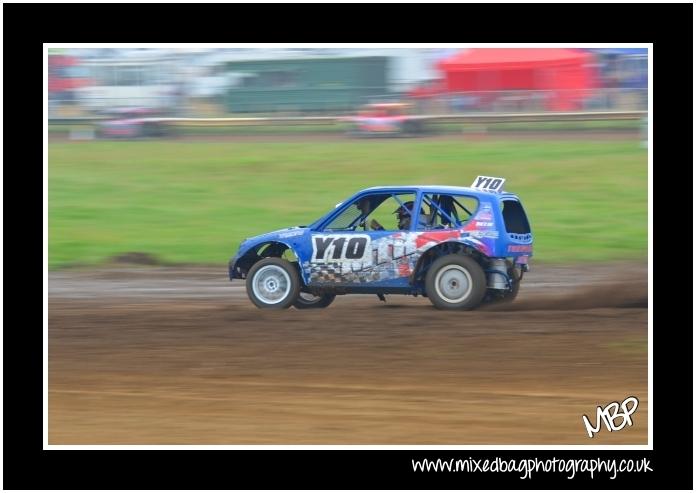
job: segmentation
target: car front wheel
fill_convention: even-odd
[[[288,260],[273,257],[262,260],[253,265],[247,276],[246,287],[249,298],[257,307],[267,309],[285,309],[292,305],[298,298],[300,287],[300,280],[296,269]]]
[[[461,255],[453,254],[438,258],[429,268],[425,278],[426,293],[433,305],[440,309],[453,309],[470,310],[477,307],[482,301],[486,293],[487,285],[485,274],[482,268],[473,258]]]

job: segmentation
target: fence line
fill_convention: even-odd
[[[588,121],[607,120],[639,120],[648,116],[648,111],[583,111],[579,112],[514,113],[482,113],[447,115],[413,115],[408,118],[436,123],[491,123],[536,122]],[[203,127],[224,126],[267,125],[289,124],[302,125],[330,125],[347,121],[345,116],[271,116],[269,117],[196,118],[161,117],[157,118],[143,118],[144,121],[167,123],[179,126],[199,126]],[[48,118],[48,125],[54,125],[91,124],[106,120],[106,117],[69,117],[67,118]]]
[[[647,117],[648,111],[586,111],[584,112],[554,112],[532,113],[482,113],[435,115],[412,115],[408,118],[437,123],[497,123],[530,122],[581,121],[616,120],[639,120]],[[144,121],[166,123],[178,126],[224,126],[302,124],[338,124],[346,121],[346,116],[317,116],[291,117],[274,116],[270,117],[233,117],[211,118],[161,117],[143,118],[139,120]],[[104,117],[69,117],[67,118],[48,118],[48,125],[66,125],[93,124],[108,119]]]

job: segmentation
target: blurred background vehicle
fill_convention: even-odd
[[[355,136],[415,136],[424,133],[423,120],[412,114],[413,104],[394,102],[396,103],[373,103],[365,105],[353,116],[344,119],[350,124],[347,134]]]
[[[128,108],[113,109],[107,112],[108,118],[97,123],[96,132],[96,136],[100,138],[134,138],[163,137],[172,135],[172,128],[158,118],[162,116],[156,109],[148,108]]]

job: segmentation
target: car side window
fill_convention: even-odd
[[[415,193],[382,193],[363,196],[344,207],[334,219],[323,228],[328,231],[394,231],[406,228],[406,221],[399,221],[399,209],[403,206],[411,207],[415,200]]]
[[[418,230],[443,229],[457,228],[470,220],[476,212],[478,205],[478,200],[474,197],[465,195],[445,194],[424,194],[420,214],[426,219],[419,224]]]

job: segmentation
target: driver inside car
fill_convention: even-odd
[[[395,210],[393,214],[397,214],[397,228],[401,230],[409,230],[411,225],[411,214],[413,210],[414,202],[412,201],[408,201]],[[421,213],[419,216],[419,228],[424,229],[428,227],[429,221],[429,217],[426,215]]]
[[[358,226],[363,228],[365,231],[374,230],[372,231],[384,230],[384,227],[380,223],[373,219],[367,223],[367,218],[371,211],[371,202],[369,197],[363,197],[356,203],[356,207],[362,214],[362,218]]]

